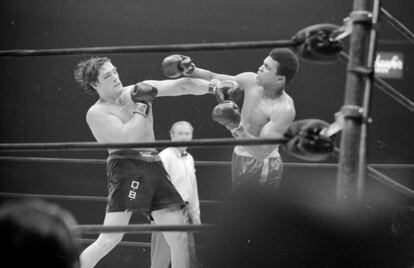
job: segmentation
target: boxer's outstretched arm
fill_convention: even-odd
[[[142,82],[150,84],[158,89],[158,96],[168,96],[191,95],[201,95],[209,93],[208,85],[209,87],[209,82],[205,80],[193,78],[178,78],[180,79],[166,80],[146,80]]]
[[[189,77],[198,78],[210,81],[210,80],[215,79],[222,80],[220,81],[227,80],[235,80],[235,76],[225,74],[221,74],[213,72],[209,70],[204,69],[197,67],[195,67],[194,71],[190,74],[188,75]]]
[[[185,77],[198,78],[203,79],[209,81],[216,79],[221,81],[228,80],[232,80],[237,82],[243,87],[245,87],[244,81],[247,78],[254,76],[255,78],[255,73],[249,72],[245,73],[241,73],[234,76],[225,74],[221,74],[213,72],[209,70],[196,67],[196,64],[192,61],[190,57],[185,55],[174,54],[167,57],[163,60],[162,65],[163,72],[167,77],[172,78]]]
[[[211,81],[212,79],[216,79],[221,81],[230,80],[236,81],[240,86],[240,89],[243,90],[250,87],[251,85],[256,83],[256,74],[252,72],[245,72],[235,75],[231,75],[215,73],[211,71],[204,69],[196,67],[193,72],[192,74],[188,75],[190,77],[204,79],[204,80]]]

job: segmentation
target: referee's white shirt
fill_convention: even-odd
[[[176,148],[172,147],[168,147],[159,153],[164,166],[169,175],[172,182],[184,201],[188,203],[188,210],[189,216],[193,222],[200,223],[200,214],[199,201],[194,161],[192,155],[187,152],[182,153]]]

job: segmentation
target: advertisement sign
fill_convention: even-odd
[[[403,61],[404,57],[402,53],[394,52],[378,52],[376,57],[375,64],[375,74],[377,77],[386,78],[401,79],[403,76],[403,71],[404,63]]]

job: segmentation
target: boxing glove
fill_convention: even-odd
[[[234,102],[236,102],[241,96],[242,92],[241,88],[237,82],[232,80],[227,80],[221,81],[217,79],[212,79],[209,84],[209,92],[210,92],[215,95],[216,98],[219,104],[220,103],[230,100]]]
[[[146,117],[148,116],[150,110],[150,106],[152,102],[156,96],[158,92],[157,88],[153,87],[152,85],[140,82],[134,86],[130,93],[132,101],[136,103],[136,107],[134,111],[132,112],[137,113],[138,113]]]
[[[240,125],[240,121],[241,117],[239,108],[238,107],[234,102],[230,101],[226,101],[221,103],[220,103],[216,106],[214,108],[211,115],[213,120],[219,123],[224,126],[230,130],[236,129]]]
[[[167,57],[163,60],[162,65],[162,69],[165,76],[169,78],[176,78],[184,76],[190,74],[194,71],[195,67],[194,63],[192,62],[190,57],[182,55],[176,54]]]

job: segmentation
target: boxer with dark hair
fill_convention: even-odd
[[[216,73],[196,67],[189,57],[181,55],[173,55],[166,58],[163,63],[164,74],[170,77],[178,77],[183,76],[201,78],[210,81],[210,88],[215,94],[219,103],[213,110],[212,115],[213,119],[228,129],[236,139],[251,138],[255,139],[264,138],[283,138],[286,131],[295,118],[296,111],[293,100],[286,92],[286,87],[295,75],[299,66],[297,56],[290,49],[273,49],[266,58],[256,73],[252,72],[244,72],[234,76]],[[234,187],[253,184],[263,185],[267,188],[276,189],[280,182],[283,168],[277,145],[262,145],[258,146],[235,146],[232,161],[232,178]],[[244,99],[241,112],[235,101],[240,91],[244,91]]]
[[[116,68],[108,58],[93,58],[79,63],[75,73],[75,78],[83,88],[89,91],[95,91],[99,97],[98,101],[90,107],[86,115],[86,121],[98,143],[141,142],[151,142],[155,141],[153,126],[152,103],[156,96],[172,96],[188,94],[199,95],[208,93],[208,82],[200,79],[183,78],[174,80],[148,80],[124,87],[121,81]],[[156,224],[170,224],[175,225],[186,224],[182,210],[184,202],[169,179],[158,154],[154,148],[145,149],[110,149],[107,163],[108,189],[109,193],[104,225],[128,225],[133,211],[150,213]],[[80,257],[82,268],[92,267],[121,241],[124,233],[102,233],[95,242],[83,251]],[[189,258],[187,240],[187,234],[183,232],[164,232],[164,236],[170,248],[172,268],[185,268],[189,266]]]

